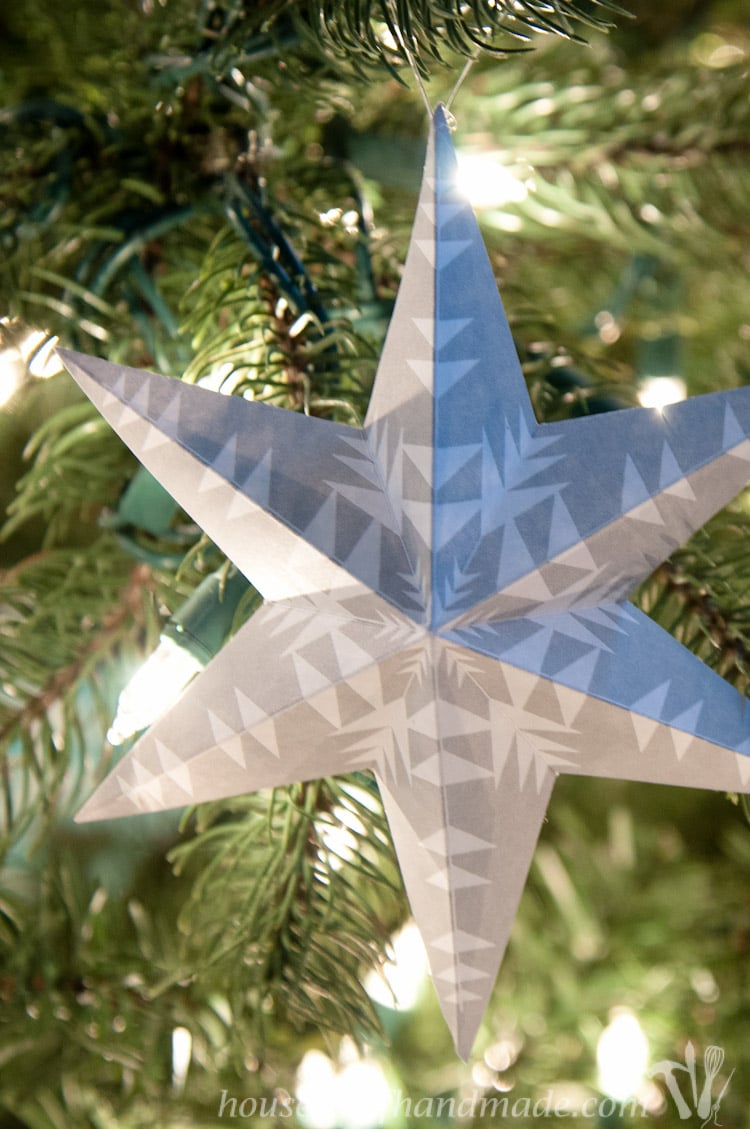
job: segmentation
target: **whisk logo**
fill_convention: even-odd
[[[724,1062],[724,1049],[713,1045],[705,1049],[703,1059],[702,1082],[693,1044],[689,1041],[686,1046],[684,1063],[666,1060],[654,1064],[649,1071],[649,1076],[661,1075],[681,1119],[698,1117],[702,1129],[710,1125],[722,1126],[718,1118],[720,1107],[734,1073],[734,1067],[724,1081],[719,1078]],[[678,1075],[683,1082],[682,1088],[678,1083]],[[686,1075],[689,1087],[684,1084]],[[718,1091],[714,1097],[714,1090]]]

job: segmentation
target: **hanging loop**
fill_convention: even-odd
[[[467,59],[445,104],[446,112],[450,112],[451,107],[455,99],[478,57],[478,48],[475,53]]]
[[[434,113],[423,80],[411,51],[407,44],[398,22],[397,12],[395,8],[394,0],[389,0],[389,6],[391,14],[393,29],[398,38],[399,44],[414,76],[427,110],[428,116],[431,120]]]

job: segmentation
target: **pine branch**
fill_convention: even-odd
[[[543,63],[533,59],[524,69],[523,81],[512,66],[482,74],[483,99],[473,109],[470,129],[502,140],[506,164],[524,169],[532,189],[522,202],[502,206],[502,212],[516,219],[503,225],[532,237],[593,239],[624,250],[656,253],[666,260],[708,263],[726,251],[745,228],[750,117],[744,93],[746,78],[742,64],[713,68],[692,63],[675,72],[648,68],[636,74],[619,70],[605,54],[598,62],[581,56],[564,86],[549,82],[551,56],[548,51]],[[696,111],[687,118],[683,110],[688,99]]]
[[[750,613],[746,595],[750,587],[750,561],[747,554],[747,541],[750,530],[750,521],[741,503],[735,503],[717,516],[687,544],[662,565],[640,590],[636,601],[648,613],[746,695],[750,687]]]
[[[259,6],[253,4],[231,5],[222,1],[213,6],[204,30],[206,49],[201,63],[216,74],[228,75],[233,67],[258,69],[268,58],[283,54],[286,68],[291,66],[298,77],[322,70],[360,82],[371,80],[373,73],[395,72],[414,63],[426,77],[437,67],[453,65],[455,59],[511,55],[535,35],[549,35],[582,42],[581,29],[610,30],[616,18],[628,17],[626,10],[610,0],[597,0],[584,5],[574,0],[520,0],[498,0],[497,4],[479,0],[469,5],[438,0],[378,0],[312,3],[307,0],[283,0]]]
[[[137,626],[143,626],[143,606],[144,590],[154,592],[149,568],[140,564],[133,569],[130,580],[120,595],[119,601],[107,611],[97,632],[87,635],[83,646],[73,661],[55,671],[46,684],[25,700],[20,710],[0,727],[0,746],[4,745],[18,728],[29,730],[33,723],[48,713],[53,706],[61,701],[89,672],[120,641],[124,627],[132,628],[133,620]],[[13,601],[13,589],[17,583],[20,569],[16,568],[6,573],[0,572],[0,585],[8,587],[8,600]],[[39,562],[39,558],[35,561],[24,561],[24,569]]]
[[[172,852],[177,874],[197,874],[190,898],[180,918],[185,941],[183,960],[197,978],[228,985],[229,998],[243,999],[248,992],[256,1003],[255,1015],[261,1047],[265,1020],[261,1000],[273,1001],[275,1019],[286,1018],[301,1030],[313,1025],[328,1031],[371,1037],[379,1031],[379,1023],[359,980],[365,970],[383,958],[390,933],[404,913],[403,896],[380,803],[372,784],[365,779],[318,782],[275,791],[268,800],[260,795],[201,807],[196,814],[197,834]]]
[[[155,587],[148,568],[124,565],[119,555],[97,553],[97,560],[78,551],[75,555],[62,551],[45,553],[0,576],[4,598],[2,621],[3,654],[0,663],[0,769],[5,785],[2,824],[2,854],[33,828],[35,837],[79,801],[84,774],[83,753],[92,741],[91,724],[97,719],[100,743],[118,692],[112,676],[119,659],[141,632],[153,632],[154,612],[149,610]]]

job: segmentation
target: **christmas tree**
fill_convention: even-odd
[[[608,0],[474,3],[160,3],[54,6],[35,0],[0,16],[0,373],[3,525],[0,546],[0,754],[3,776],[0,900],[0,1127],[215,1125],[225,1120],[285,1120],[315,1129],[510,1120],[521,1126],[567,1111],[603,1124],[740,1122],[748,1100],[744,1030],[748,1015],[748,813],[742,796],[567,777],[557,785],[495,992],[468,1065],[456,1059],[419,951],[375,782],[365,772],[119,822],[74,825],[72,816],[132,740],[183,686],[258,608],[259,596],[123,446],[66,374],[53,350],[54,343],[342,424],[361,424],[401,273],[424,159],[428,105],[450,102],[465,186],[480,221],[538,419],[561,420],[741,386],[747,378],[748,29],[741,2],[632,4],[630,15]],[[740,691],[746,691],[750,570],[743,540],[750,521],[742,495],[654,573],[633,600]]]

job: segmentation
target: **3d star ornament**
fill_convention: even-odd
[[[750,715],[743,697],[624,599],[669,553],[747,484],[750,467],[750,387],[698,397],[660,411],[643,408],[540,426],[535,420],[489,262],[473,214],[455,187],[455,158],[444,114],[434,113],[423,183],[405,271],[362,430],[231,397],[70,352],[62,354],[68,369],[122,438],[264,595],[266,603],[113,771],[82,810],[83,819],[102,819],[225,797],[253,790],[371,767],[378,780],[411,906],[425,940],[437,993],[460,1055],[468,1055],[493,987],[556,775],[570,773],[739,791],[750,791]]]

